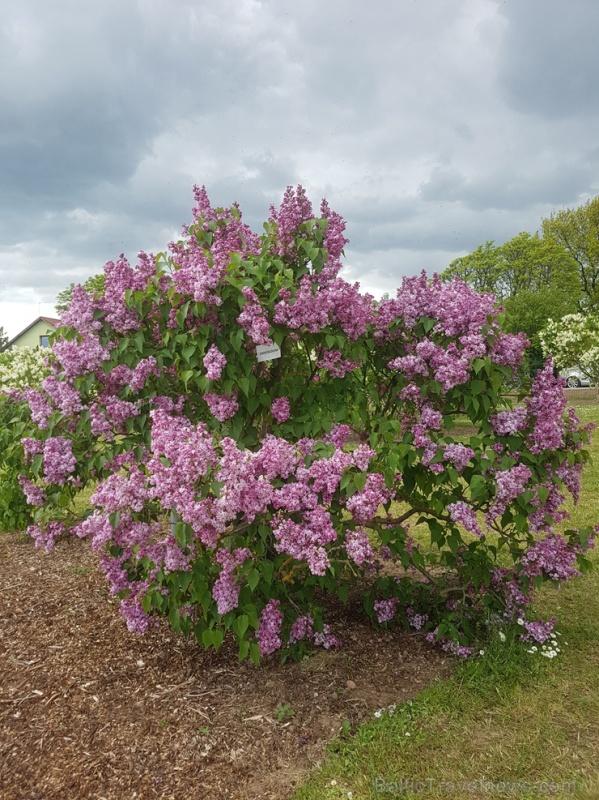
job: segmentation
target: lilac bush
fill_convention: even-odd
[[[192,223],[164,254],[140,254],[134,266],[122,256],[106,266],[104,295],[75,288],[51,357],[51,374],[41,389],[25,391],[20,398],[30,407],[31,424],[21,432],[27,467],[21,480],[32,506],[31,536],[48,550],[64,531],[91,540],[130,629],[142,633],[164,616],[176,630],[194,634],[203,646],[219,648],[227,634],[238,639],[240,657],[299,656],[313,646],[335,647],[341,642],[326,616],[333,594],[343,602],[358,596],[374,622],[420,628],[451,653],[468,655],[483,619],[502,614],[507,620],[523,617],[539,582],[566,580],[589,566],[583,552],[592,544],[592,529],[555,532],[567,493],[577,499],[589,432],[565,405],[563,385],[547,362],[521,407],[511,408],[504,390],[523,359],[526,337],[503,333],[492,296],[476,294],[458,280],[448,284],[424,275],[405,279],[395,297],[378,302],[339,276],[345,238],[343,221],[324,201],[317,216],[302,188],[289,189],[258,237],[243,221],[239,207],[212,208],[204,189],[196,189]],[[95,488],[84,520],[73,519],[69,500],[89,484]],[[464,417],[472,434],[461,434]]]

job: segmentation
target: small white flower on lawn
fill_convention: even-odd
[[[409,737],[410,736],[412,735],[408,732],[405,732],[405,736]]]
[[[503,631],[499,631],[499,639],[503,642],[507,641],[506,640],[506,636],[504,632]]]
[[[483,656],[485,652],[485,651],[481,649],[479,652],[480,655]]]
[[[524,620],[522,618],[518,618],[517,620],[517,624],[521,626],[525,625],[524,624]]]

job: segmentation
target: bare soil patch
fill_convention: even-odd
[[[304,662],[281,665],[273,655],[258,667],[237,661],[235,648],[225,645],[218,653],[207,652],[163,626],[142,638],[129,633],[109,594],[95,557],[86,543],[73,539],[59,543],[53,555],[35,549],[31,541],[13,534],[0,534],[0,797],[4,800],[111,800],[126,798],[184,800],[219,798],[252,800],[290,797],[295,787],[324,757],[326,745],[337,736],[345,719],[354,727],[372,716],[376,709],[407,700],[431,682],[450,673],[452,662],[425,644],[421,636],[394,631],[375,631],[355,615],[340,613],[335,629],[344,639],[344,649],[320,652]]]

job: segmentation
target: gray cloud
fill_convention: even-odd
[[[6,0],[0,25],[0,315],[0,323],[10,328],[5,304],[15,300],[50,300],[72,280],[83,279],[123,251],[133,260],[139,249],[161,250],[190,218],[193,183],[205,184],[214,205],[240,202],[246,221],[259,231],[271,203],[278,203],[286,186],[301,182],[317,207],[322,196],[348,220],[347,276],[376,291],[392,291],[403,275],[443,269],[450,261],[488,239],[504,241],[522,230],[536,231],[542,218],[556,208],[577,205],[599,192],[597,165],[598,56],[593,37],[599,17],[595,0],[550,0],[542,6],[517,0],[430,0],[418,2],[283,0],[221,0],[218,4],[184,0],[105,0],[82,9],[74,0]]]

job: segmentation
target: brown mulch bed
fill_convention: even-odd
[[[287,798],[324,756],[326,745],[336,737],[346,719],[353,727],[371,718],[376,709],[408,699],[436,679],[450,674],[452,663],[431,649],[419,636],[393,631],[375,631],[356,616],[338,620],[345,647],[335,651],[323,651],[302,662],[281,665],[273,655],[258,667],[237,661],[234,649],[225,644],[218,653],[207,652],[163,626],[141,638],[128,632],[114,600],[109,600],[105,581],[87,544],[75,539],[61,542],[50,556],[35,548],[30,540],[14,534],[0,534],[0,797],[4,800],[103,800],[166,798],[170,800]]]

